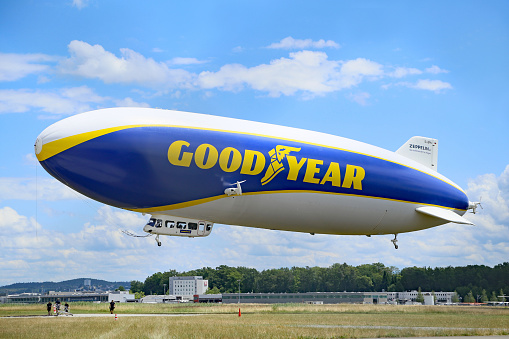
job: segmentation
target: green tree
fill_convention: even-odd
[[[412,267],[404,268],[401,272],[401,282],[403,285],[405,290],[416,290],[420,286],[424,286],[425,289],[431,290],[433,288],[428,288],[428,272],[426,268]]]
[[[121,285],[120,285],[117,290],[120,291],[125,291],[125,288]]]
[[[355,281],[357,287],[356,289],[361,292],[372,291],[374,285],[372,280],[369,276],[363,275],[362,276],[358,276],[356,280]]]
[[[468,291],[470,292],[465,296],[464,301],[464,302],[469,303],[474,303],[475,301],[475,299],[473,295],[472,291]]]
[[[497,295],[496,295],[495,291],[492,291],[492,293],[490,297],[490,301],[498,301]]]
[[[416,298],[416,302],[418,302],[423,303],[424,301],[424,297],[421,290],[421,287],[418,288],[418,293]]]
[[[457,292],[458,291],[454,291],[454,293],[451,299],[452,302],[454,303],[458,303],[459,301],[459,296]]]
[[[206,292],[206,294],[219,294],[221,293],[219,289],[216,287],[211,288],[213,289],[208,289]]]
[[[255,292],[257,288],[256,285],[257,277],[259,276],[259,272],[256,269],[252,268],[242,267],[238,267],[237,270],[241,276],[241,292],[245,293],[250,292]]]
[[[486,303],[488,302],[488,298],[487,293],[485,289],[482,290],[481,298],[481,302]]]
[[[144,297],[145,297],[145,293],[142,291],[138,292],[135,292],[135,299],[140,299]]]
[[[505,298],[502,296],[504,296],[504,292],[503,289],[500,289],[500,291],[498,297],[498,301],[502,301],[501,302],[505,301]]]
[[[143,291],[144,285],[142,282],[135,280],[134,280],[130,282],[131,287],[130,290],[131,293],[134,293]]]
[[[146,278],[144,285],[143,292],[147,295],[161,295],[163,294],[164,286],[162,280],[163,282],[164,277],[163,273],[159,272],[158,272]]]

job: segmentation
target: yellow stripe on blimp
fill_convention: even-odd
[[[36,155],[39,161],[43,161],[51,157],[75,146],[95,138],[114,132],[135,127],[141,127],[144,125],[129,125],[127,126],[121,126],[98,130],[74,135],[56,140],[43,145],[40,153]]]

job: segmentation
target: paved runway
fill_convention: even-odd
[[[78,317],[81,318],[106,317],[114,318],[116,314],[106,314],[102,313],[100,314],[82,314],[64,315],[56,316],[38,315],[18,316],[14,316],[0,317],[4,319],[9,318],[68,318]],[[190,316],[198,316],[201,314],[117,314],[117,318],[128,317],[169,317]]]

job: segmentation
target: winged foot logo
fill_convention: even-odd
[[[265,169],[265,173],[261,180],[261,185],[268,185],[278,174],[284,172],[288,166],[286,181],[298,181],[300,173],[305,173],[301,182],[322,185],[331,185],[331,186],[358,190],[362,190],[362,182],[366,174],[363,167],[349,164],[340,166],[338,162],[330,162],[324,166],[324,160],[301,157],[298,160],[295,154],[301,151],[301,148],[279,145],[269,151],[270,161],[266,168],[266,156],[260,151],[244,149],[244,155],[234,147],[226,147],[220,151],[211,144],[200,144],[193,153],[185,150],[190,147],[190,143],[184,140],[176,140],[168,147],[168,160],[172,165],[184,167],[196,166],[201,169],[208,170],[219,164],[221,170],[228,173],[235,172],[240,170],[240,174],[249,175],[260,175]]]
[[[261,180],[261,184],[264,185],[268,183],[279,173],[284,170],[284,166],[282,160],[291,152],[298,152],[302,149],[300,148],[291,147],[287,146],[277,145],[275,149],[273,149],[268,152],[271,158],[271,162],[268,167],[263,178]]]

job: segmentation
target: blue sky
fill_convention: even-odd
[[[181,2],[153,1],[145,2],[84,0],[34,1],[1,1],[0,6],[0,224],[0,285],[23,281],[63,280],[84,277],[112,280],[143,280],[154,272],[176,269],[180,271],[223,264],[261,269],[288,266],[328,266],[337,262],[354,265],[377,262],[398,267],[483,264],[492,266],[509,259],[509,83],[509,4],[504,1],[429,1],[420,3],[404,1],[333,1]],[[399,250],[393,250],[390,235],[373,237],[314,235],[217,225],[209,238],[197,239],[165,237],[160,249],[152,239],[135,239],[122,235],[123,228],[139,234],[147,217],[105,206],[74,193],[48,175],[36,162],[32,147],[38,134],[52,123],[67,116],[94,109],[120,106],[156,107],[225,116],[309,129],[346,137],[394,150],[415,134],[439,139],[439,171],[465,189],[471,200],[482,199],[484,209],[479,214],[466,216],[477,226],[448,225],[399,236]]]

